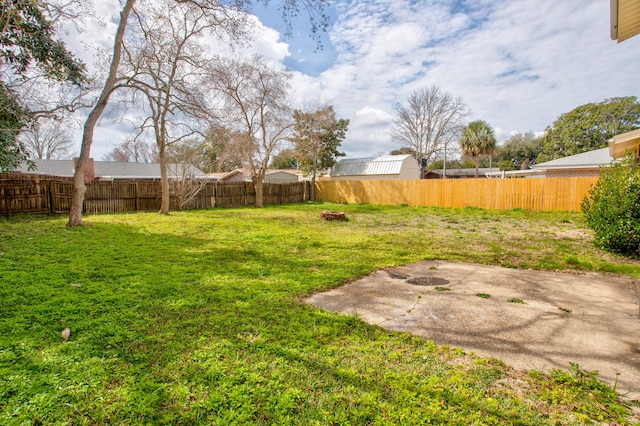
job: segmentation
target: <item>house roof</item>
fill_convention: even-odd
[[[636,0],[610,0],[611,12],[611,39],[615,40],[619,43],[636,35],[640,34],[640,2]]]
[[[561,158],[538,164],[532,166],[532,169],[537,170],[560,169],[579,169],[598,168],[602,166],[611,164],[612,158],[609,153],[609,147],[595,150],[574,155]]]
[[[513,170],[505,171],[489,172],[484,175],[489,178],[496,178],[519,177],[539,177],[544,176],[545,170],[523,169],[525,170]]]
[[[609,153],[611,157],[616,158],[621,157],[629,153],[640,151],[640,128],[632,131],[617,135],[609,140]]]
[[[243,174],[243,170],[241,169],[235,169],[233,170],[228,172],[224,172],[208,173],[207,176],[214,179],[218,181],[224,181],[238,174]]]
[[[105,179],[155,179],[160,178],[160,165],[157,163],[132,163],[101,161],[94,161],[94,173],[95,177]],[[65,177],[72,177],[75,171],[74,160],[54,160],[34,159],[35,170],[29,171],[28,166],[24,164],[20,166],[19,171],[24,173],[43,174]],[[183,169],[181,164],[168,164],[169,176],[183,176]],[[185,172],[192,176],[202,178],[206,178],[206,174],[192,165],[187,165]]]
[[[208,173],[207,176],[221,182],[227,180],[235,175],[239,174],[243,175],[243,179],[246,181],[251,181],[251,176],[249,171],[239,168],[228,172],[212,173]],[[302,175],[302,171],[295,169],[267,169],[265,172],[265,176],[270,175],[283,174],[290,175],[299,179]]]
[[[349,159],[343,159],[338,161],[333,167],[331,172],[331,176],[346,176],[369,175],[387,175],[400,174],[404,161],[408,158],[413,158],[410,154],[404,155],[385,155],[377,157],[373,157]]]
[[[453,169],[447,168],[446,171],[446,176],[449,177],[458,176],[467,177],[475,177],[475,168],[467,168]],[[483,176],[487,173],[498,172],[500,168],[478,168],[478,176]],[[443,175],[445,172],[443,169],[435,169],[431,170],[428,170],[428,172],[437,173],[435,174]]]
[[[300,172],[296,170],[284,169],[268,169],[265,174],[265,175],[284,174],[295,176],[297,177],[300,173],[297,172]]]
[[[28,165],[24,163],[20,164],[17,171],[24,173],[37,174],[43,174],[64,177],[73,177],[74,173],[74,167],[73,160],[55,160],[35,159],[33,160],[34,166],[34,170],[28,170]]]

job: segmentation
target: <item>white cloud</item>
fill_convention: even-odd
[[[395,104],[404,102],[413,90],[433,85],[462,98],[473,109],[469,120],[482,119],[490,123],[502,141],[514,132],[541,131],[560,115],[580,105],[617,96],[640,96],[640,80],[633,65],[640,56],[640,35],[619,45],[609,39],[609,4],[601,0],[572,0],[508,1],[479,0],[468,2],[449,0],[337,0],[335,4],[337,19],[328,35],[336,54],[334,63],[310,76],[296,71],[292,80],[294,105],[301,106],[313,99],[334,105],[337,115],[352,120],[342,149],[352,156],[397,149],[390,136]],[[276,31],[259,24],[256,28],[256,42],[240,51],[244,54],[261,53],[277,64],[289,57],[289,46]],[[112,37],[116,25],[106,17],[107,26],[93,28],[82,38],[93,43]],[[117,16],[119,4],[117,0],[103,0],[95,5],[106,15]],[[313,58],[295,57],[302,63],[316,63]]]
[[[86,63],[90,71],[98,84],[102,81],[104,72],[111,53],[113,39],[119,19],[121,6],[119,0],[102,0],[93,4],[93,10],[91,15],[87,15],[79,25],[80,33],[74,25],[66,26],[63,36],[69,49]],[[263,25],[255,16],[248,16],[252,26],[251,33],[253,40],[244,45],[233,48],[219,42],[212,36],[207,36],[205,43],[209,47],[211,55],[220,54],[233,55],[248,58],[254,55],[262,55],[272,66],[281,66],[284,59],[290,55],[288,44],[281,41],[281,35],[276,31]],[[137,117],[127,112],[114,112],[114,101],[110,109],[99,121],[96,127],[91,152],[93,158],[99,159],[132,134],[134,128],[128,123],[117,116],[123,113],[130,116],[133,122],[141,120]],[[76,152],[79,152],[82,135],[80,131],[74,130],[73,134],[76,141]],[[83,122],[88,111],[80,111],[77,115]]]
[[[505,140],[513,132],[541,131],[563,113],[585,103],[596,102],[615,96],[640,96],[640,80],[632,65],[640,54],[640,40],[636,38],[619,45],[609,39],[609,2],[580,0],[524,2],[515,0],[503,2],[474,2],[473,9],[459,7],[459,1],[373,1],[355,0],[337,2],[338,19],[330,35],[338,56],[335,65],[318,76],[325,98],[339,110],[353,118],[344,146],[347,151],[362,152],[367,150],[371,140],[385,152],[396,148],[389,136],[390,126],[374,134],[368,133],[365,122],[357,119],[358,112],[370,107],[392,115],[395,103],[404,102],[412,90],[433,85],[462,98],[474,111],[468,120],[485,119],[496,129],[499,139]]]
[[[373,108],[367,106],[357,111],[353,120],[353,122],[357,123],[362,126],[372,127],[387,126],[393,121],[393,116],[384,111],[379,109]]]
[[[390,126],[393,120],[393,116],[385,111],[367,106],[356,111],[350,119],[349,129],[348,133],[350,142],[344,144],[345,151],[349,156],[360,157],[367,157],[376,154],[389,152],[388,145],[390,138]]]
[[[280,64],[284,61],[286,57],[290,56],[289,45],[281,40],[281,35],[276,31],[261,24],[255,16],[249,17],[255,26],[253,30],[253,41],[245,48],[241,49],[242,56],[249,57],[253,55],[260,55],[266,58],[275,64]]]

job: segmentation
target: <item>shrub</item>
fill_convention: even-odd
[[[506,171],[517,170],[517,168],[511,160],[504,160],[499,163],[499,167],[500,171]]]
[[[640,254],[640,163],[631,155],[624,158],[622,162],[613,165],[607,169],[603,169],[599,180],[582,202],[582,208],[588,224],[595,232],[595,244],[603,248],[619,253],[636,257]]]

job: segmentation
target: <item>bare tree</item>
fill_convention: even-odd
[[[205,175],[203,177],[201,167],[203,163],[205,150],[206,145],[200,140],[192,139],[194,140],[187,140],[171,145],[168,149],[168,165],[167,169],[170,180],[170,193],[176,201],[178,209],[181,210],[186,204],[197,196],[204,188],[208,182]]]
[[[103,156],[103,159],[107,161],[143,163],[152,163],[157,162],[157,146],[155,143],[151,143],[137,139],[128,139],[116,146],[115,146],[113,150]]]
[[[230,125],[245,135],[236,139],[236,143],[244,154],[246,165],[250,167],[252,179],[256,192],[255,207],[263,207],[263,181],[272,155],[280,144],[288,138],[293,124],[288,99],[289,80],[290,75],[284,71],[274,70],[266,65],[263,58],[256,56],[250,63],[231,59],[221,59],[211,70],[211,83],[224,97],[224,109]]]
[[[397,115],[392,132],[393,139],[402,146],[413,149],[416,154],[416,158],[421,165],[429,164],[436,154],[446,149],[447,145],[457,140],[464,125],[464,119],[470,112],[468,107],[459,97],[455,98],[451,94],[442,92],[436,85],[413,92],[409,97],[406,105],[399,104],[396,108]]]
[[[82,225],[82,209],[86,190],[86,186],[84,181],[86,168],[88,163],[94,131],[98,120],[104,111],[113,92],[119,87],[117,75],[122,53],[122,43],[129,16],[136,0],[126,0],[120,15],[120,19],[114,39],[113,53],[107,77],[101,92],[95,105],[88,115],[84,125],[80,154],[76,166],[75,173],[73,179],[73,194],[67,226],[71,227],[74,226]]]
[[[27,129],[20,133],[19,138],[29,153],[31,158],[44,159],[62,159],[67,158],[72,154],[73,144],[73,140],[68,128],[65,128],[59,121],[51,120],[41,120],[34,123]]]
[[[129,16],[137,0],[126,0],[121,11],[120,18],[114,39],[113,50],[108,74],[98,100],[88,116],[84,128],[80,156],[76,166],[73,182],[74,189],[69,217],[68,226],[75,226],[82,225],[82,209],[86,187],[84,183],[84,176],[90,153],[96,123],[104,111],[113,92],[119,88],[117,73],[122,53],[122,44]],[[329,15],[325,12],[330,2],[326,0],[281,0],[279,6],[289,34],[291,29],[292,18],[298,15],[301,8],[305,9],[308,14],[311,25],[312,36],[319,40],[319,32],[326,30],[330,21]],[[234,0],[229,3],[224,3],[218,0],[175,0],[181,3],[187,2],[192,3],[204,8],[225,6],[230,10],[241,11],[252,4],[252,0]],[[269,0],[256,0],[267,4]]]
[[[191,137],[199,133],[198,119],[208,118],[209,112],[198,76],[208,63],[208,58],[202,54],[208,50],[200,38],[214,31],[223,36],[239,39],[245,37],[244,28],[245,15],[233,13],[223,6],[204,8],[189,2],[176,2],[172,0],[151,1],[139,0],[132,13],[136,23],[135,29],[125,41],[122,68],[123,78],[144,106],[146,117],[138,127],[138,137],[151,132],[156,142],[161,174],[162,199],[160,212],[165,214],[169,212],[170,189],[167,168],[167,149],[169,145]],[[151,15],[155,19],[146,19]]]
[[[236,146],[238,141],[242,139],[235,130],[218,124],[215,124],[210,127],[205,136],[203,151],[204,158],[201,169],[210,172],[227,172],[242,167],[243,161],[242,149]]]

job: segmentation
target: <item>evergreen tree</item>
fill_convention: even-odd
[[[634,96],[609,99],[599,103],[591,103],[580,106],[569,112],[560,116],[552,125],[546,129],[546,134],[542,139],[543,151],[538,155],[537,162],[539,163],[606,147],[609,139],[618,134],[627,132],[640,127],[640,104]]]
[[[63,42],[55,38],[53,23],[47,15],[46,5],[43,1],[29,0],[11,0],[2,2],[0,6],[0,21],[2,28],[0,35],[0,72],[2,76],[0,82],[0,171],[8,171],[15,170],[19,164],[28,161],[28,153],[23,145],[17,139],[18,132],[32,119],[30,112],[14,88],[27,77],[32,69],[36,69],[45,77],[52,80],[80,85],[86,81],[85,66],[68,51]]]
[[[478,120],[468,124],[463,131],[460,143],[463,155],[472,159],[475,163],[475,177],[478,178],[478,170],[481,157],[492,155],[496,145],[496,141],[493,128],[489,124],[482,120]]]
[[[294,133],[291,139],[294,145],[303,170],[309,173],[312,177],[311,197],[314,198],[314,182],[321,171],[334,165],[338,156],[346,155],[338,150],[347,133],[349,119],[337,119],[333,107],[329,105],[312,112],[294,111]]]

